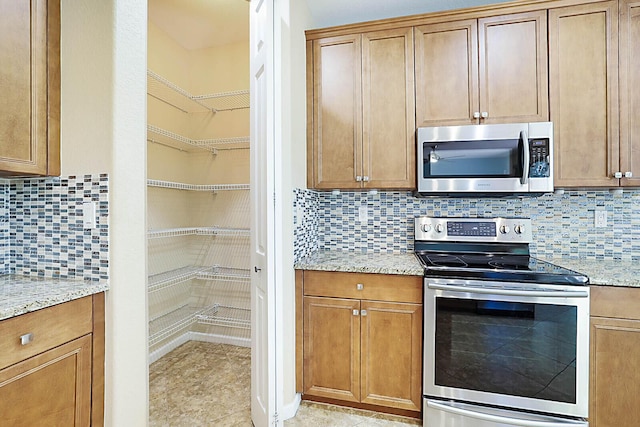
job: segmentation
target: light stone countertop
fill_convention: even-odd
[[[108,290],[108,282],[95,282],[67,279],[48,278],[12,275],[0,275],[0,320],[6,319],[37,310],[98,293]]]
[[[554,258],[547,261],[584,274],[589,277],[591,285],[598,285],[628,287],[640,287],[640,263],[631,261],[607,260],[592,260],[580,259]]]
[[[422,276],[424,273],[424,269],[413,253],[392,254],[384,253],[361,253],[345,251],[325,250],[320,250],[301,260],[293,268],[305,270],[312,270],[387,274]]]
[[[361,253],[345,251],[325,250],[320,250],[301,260],[293,266],[297,269],[348,272],[355,272],[422,276],[424,269],[413,253],[396,254],[376,253]],[[591,285],[599,285],[629,287],[640,287],[640,263],[629,261],[572,259],[564,258],[554,258],[547,261],[589,276]]]

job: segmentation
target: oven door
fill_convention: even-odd
[[[589,287],[544,285],[452,279],[433,279],[426,277],[425,282],[425,325],[424,392],[426,396],[470,402],[584,418],[588,417],[589,299]]]

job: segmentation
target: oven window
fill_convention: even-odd
[[[517,177],[522,176],[522,165],[519,147],[520,142],[517,138],[512,140],[455,141],[440,143],[423,143],[423,178],[457,178],[461,177],[492,178]]]
[[[546,304],[508,303],[496,301],[457,299],[438,297],[436,301],[435,372],[435,385],[525,397],[571,403],[576,403],[576,359],[577,307]]]

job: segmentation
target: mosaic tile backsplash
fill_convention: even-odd
[[[416,216],[423,215],[446,217],[531,217],[533,238],[530,251],[540,258],[555,258],[609,259],[640,261],[640,190],[625,190],[623,194],[611,194],[608,190],[588,191],[566,191],[564,195],[550,194],[535,198],[496,199],[484,198],[414,198],[410,192],[379,192],[374,195],[364,192],[341,192],[336,195],[329,192],[295,189],[294,212],[303,214],[303,219],[295,219],[295,261],[318,248],[364,252],[399,253],[413,251],[413,221]],[[607,228],[594,228],[594,216],[597,209],[607,211]],[[366,220],[360,216],[361,210],[366,216]]]
[[[9,248],[9,181],[0,179],[0,274],[6,274],[10,271]]]
[[[0,186],[0,250],[3,256],[2,273],[46,277],[71,278],[95,281],[108,279],[108,258],[109,180],[107,174],[95,175],[21,179],[10,179]],[[96,227],[92,229],[84,229],[83,225],[82,204],[91,201],[96,202]]]

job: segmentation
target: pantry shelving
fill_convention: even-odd
[[[180,151],[190,152],[200,150],[208,151],[215,154],[220,150],[249,149],[250,137],[246,136],[227,138],[197,139],[193,139],[165,129],[152,125],[147,125],[147,141],[167,146]]]
[[[148,167],[148,222],[149,274],[148,279],[150,360],[156,360],[179,343],[189,339],[220,340],[249,345],[250,335],[249,205],[249,184],[242,183],[242,174],[238,174],[238,165],[246,164],[244,183],[248,181],[248,161],[249,137],[194,138],[191,134],[205,137],[209,133],[217,134],[220,126],[236,123],[249,116],[243,110],[249,108],[249,90],[196,95],[155,72],[148,69],[148,91],[150,107],[147,132],[150,163]],[[233,134],[235,129],[225,129],[221,134]],[[248,133],[248,122],[239,129]]]

